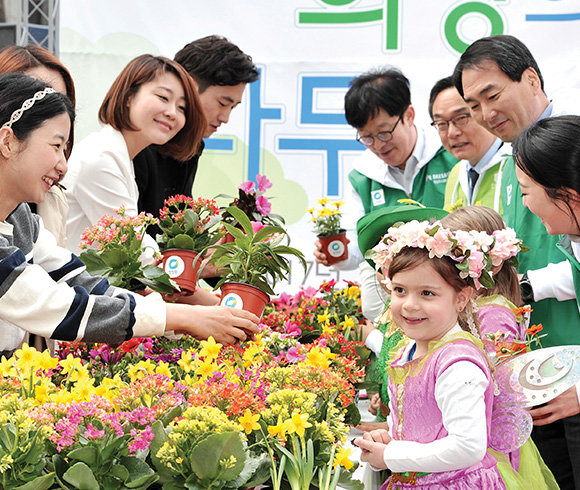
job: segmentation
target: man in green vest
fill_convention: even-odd
[[[412,199],[430,207],[443,207],[446,179],[457,160],[443,148],[437,134],[414,126],[415,110],[411,102],[409,81],[400,70],[392,67],[384,67],[364,73],[351,81],[350,88],[345,97],[345,113],[348,123],[357,130],[357,138],[367,149],[353,164],[345,191],[345,212],[342,223],[350,240],[348,259],[333,266],[336,270],[353,270],[364,260],[356,239],[356,224],[359,219],[371,211],[387,206],[396,205],[399,199]],[[318,248],[315,252],[316,262],[324,264],[327,260]]]
[[[545,94],[543,80],[538,65],[527,47],[513,36],[500,35],[480,39],[469,46],[460,58],[453,75],[453,82],[469,107],[473,118],[482,126],[505,142],[513,142],[524,129],[547,117],[560,115],[564,113]],[[543,346],[580,344],[580,315],[575,300],[558,301],[559,292],[569,290],[573,281],[571,267],[563,254],[555,245],[561,237],[548,234],[540,219],[523,206],[520,187],[516,177],[514,159],[509,157],[503,165],[501,183],[503,218],[531,250],[520,258],[520,272],[524,274],[521,284],[524,295],[533,308],[532,323],[542,324],[547,335],[542,341]],[[535,424],[533,436],[543,458],[554,474],[561,488],[580,489],[580,400],[575,386],[545,405],[530,410]]]
[[[433,121],[431,125],[438,130],[442,144],[447,151],[460,160],[452,169],[446,185],[444,206],[446,209],[455,204],[465,205],[480,204],[494,209],[501,214],[501,190],[497,183],[501,163],[511,151],[508,144],[504,145],[501,139],[496,137],[474,121],[469,108],[453,84],[451,76],[438,80],[431,90],[429,101],[429,113]]]

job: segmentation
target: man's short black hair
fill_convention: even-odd
[[[450,88],[454,88],[452,77],[449,76],[444,78],[437,81],[431,90],[429,98],[428,110],[430,116],[433,120],[433,108],[434,102],[438,95],[445,90]]]
[[[214,85],[225,86],[234,86],[244,83],[251,83],[258,79],[259,73],[250,56],[244,53],[234,44],[222,36],[212,35],[193,41],[182,48],[175,56],[175,61],[182,65],[196,81],[199,93],[203,93],[207,88]]]
[[[538,64],[529,50],[520,40],[513,36],[507,35],[497,35],[494,36],[482,38],[471,44],[461,56],[454,70],[453,77],[453,83],[461,95],[464,96],[462,84],[462,74],[465,69],[480,65],[486,61],[493,61],[499,68],[504,73],[512,80],[516,82],[520,82],[524,71],[528,68],[533,68],[537,73],[541,83],[542,90],[544,90],[544,82]]]
[[[411,105],[410,86],[409,81],[400,70],[392,67],[384,67],[369,71],[353,79],[345,98],[345,113],[347,121],[353,128],[363,128],[369,120],[376,116],[382,108],[391,116],[399,116]]]

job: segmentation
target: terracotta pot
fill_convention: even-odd
[[[238,309],[243,309],[251,312],[260,318],[266,305],[269,301],[269,295],[257,287],[248,284],[233,282],[222,284],[221,289],[222,300],[219,304]]]
[[[198,274],[200,269],[203,257],[198,253],[190,250],[178,249],[173,248],[163,251],[163,260],[162,265],[163,269],[180,287],[184,291],[191,293],[195,292],[197,285]]]
[[[224,236],[224,243],[230,243],[235,241],[235,237],[229,233],[226,233]]]
[[[346,236],[346,231],[343,231],[337,235],[327,236],[318,236],[322,246],[322,251],[326,256],[329,265],[346,260],[348,257],[348,244]]]

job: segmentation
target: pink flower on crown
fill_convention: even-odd
[[[441,227],[437,231],[434,236],[428,238],[426,242],[426,246],[429,251],[429,257],[431,258],[436,257],[440,258],[444,256],[450,252],[453,245],[452,241],[450,239],[450,235],[448,230]]]
[[[520,241],[517,237],[514,230],[510,228],[494,231],[493,236],[495,239],[495,243],[490,252],[493,265],[498,266],[504,261],[516,255],[520,250]]]
[[[258,191],[263,192],[264,192],[272,187],[273,185],[266,176],[258,174],[256,176],[256,180],[258,184]]]
[[[488,252],[493,244],[494,242],[494,238],[485,232],[480,232],[473,230],[470,233],[474,241],[483,252]]]
[[[254,192],[255,190],[255,185],[253,181],[246,181],[241,183],[238,187],[239,190],[241,190],[246,193]]]

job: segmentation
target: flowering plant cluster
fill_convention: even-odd
[[[184,195],[176,195],[165,200],[165,206],[160,211],[159,226],[163,232],[156,237],[161,249],[177,248],[200,252],[206,247],[216,242],[219,237],[219,232],[215,226],[220,220],[220,210],[215,200],[201,198],[194,199]]]
[[[510,265],[517,265],[516,256],[519,252],[529,250],[515,234],[514,230],[509,228],[494,231],[492,235],[483,232],[458,230],[454,232],[443,227],[440,222],[419,221],[415,220],[409,222],[392,226],[379,242],[366,256],[375,262],[377,270],[381,269],[386,276],[393,257],[406,247],[426,249],[430,258],[447,256],[456,262],[460,277],[465,279],[477,289],[482,287],[490,289],[494,287],[494,282],[492,276],[492,269],[499,266],[504,262]]]
[[[506,334],[499,331],[494,334],[487,334],[483,340],[485,346],[491,346],[496,363],[500,363],[513,357],[530,351],[533,346],[542,347],[540,339],[546,336],[546,334],[538,335],[543,329],[543,324],[533,325],[525,329],[525,339],[516,338],[512,341],[509,341]],[[515,314],[519,324],[525,325],[529,325],[529,316],[532,310],[529,306],[516,308]]]
[[[277,226],[284,224],[284,221],[282,217],[271,213],[272,209],[271,201],[264,195],[273,185],[269,179],[264,175],[256,174],[256,183],[252,181],[244,181],[238,187],[238,197],[234,198],[232,196],[221,194],[216,197],[220,197],[233,199],[228,206],[222,209],[222,217],[223,221],[233,226],[239,227],[236,219],[227,209],[227,207],[236,207],[245,213],[253,223],[260,223],[264,225]]]
[[[364,317],[361,310],[360,287],[353,282],[345,281],[346,286],[342,288],[336,287],[337,282],[333,279],[320,285],[319,288],[307,287],[292,295],[283,293],[276,299],[272,300],[267,307],[262,321],[274,330],[283,334],[293,333],[298,339],[307,342],[326,334],[333,336],[341,333],[347,341],[356,341],[360,339],[358,325],[362,322]]]
[[[342,230],[340,225],[341,215],[340,207],[344,204],[343,201],[337,201],[331,202],[327,196],[317,201],[321,206],[320,210],[313,207],[307,210],[311,215],[315,233],[319,236],[331,236],[339,234]]]
[[[169,490],[192,488],[235,489],[260,485],[297,490],[318,484],[320,489],[333,490],[339,482],[350,488],[362,488],[362,484],[350,480],[355,467],[349,459],[350,450],[344,447],[349,424],[359,422],[353,385],[364,373],[348,353],[333,352],[329,335],[302,346],[293,333],[281,334],[264,325],[256,341],[224,348],[213,340],[199,341],[187,336],[178,341],[165,338],[134,338],[119,345],[63,343],[57,358],[24,346],[12,358],[0,360],[0,460],[0,486],[10,490],[29,483],[26,488],[73,489],[148,488],[155,484]]]
[[[161,268],[151,265],[143,266],[140,259],[144,251],[143,240],[148,226],[157,224],[158,220],[150,214],[142,213],[136,216],[126,216],[126,209],[124,205],[115,210],[116,216],[103,215],[92,228],[87,228],[81,236],[80,248],[84,250],[79,256],[86,266],[88,272],[94,275],[107,277],[111,285],[135,291],[149,287],[158,292],[170,294],[179,288]]]

